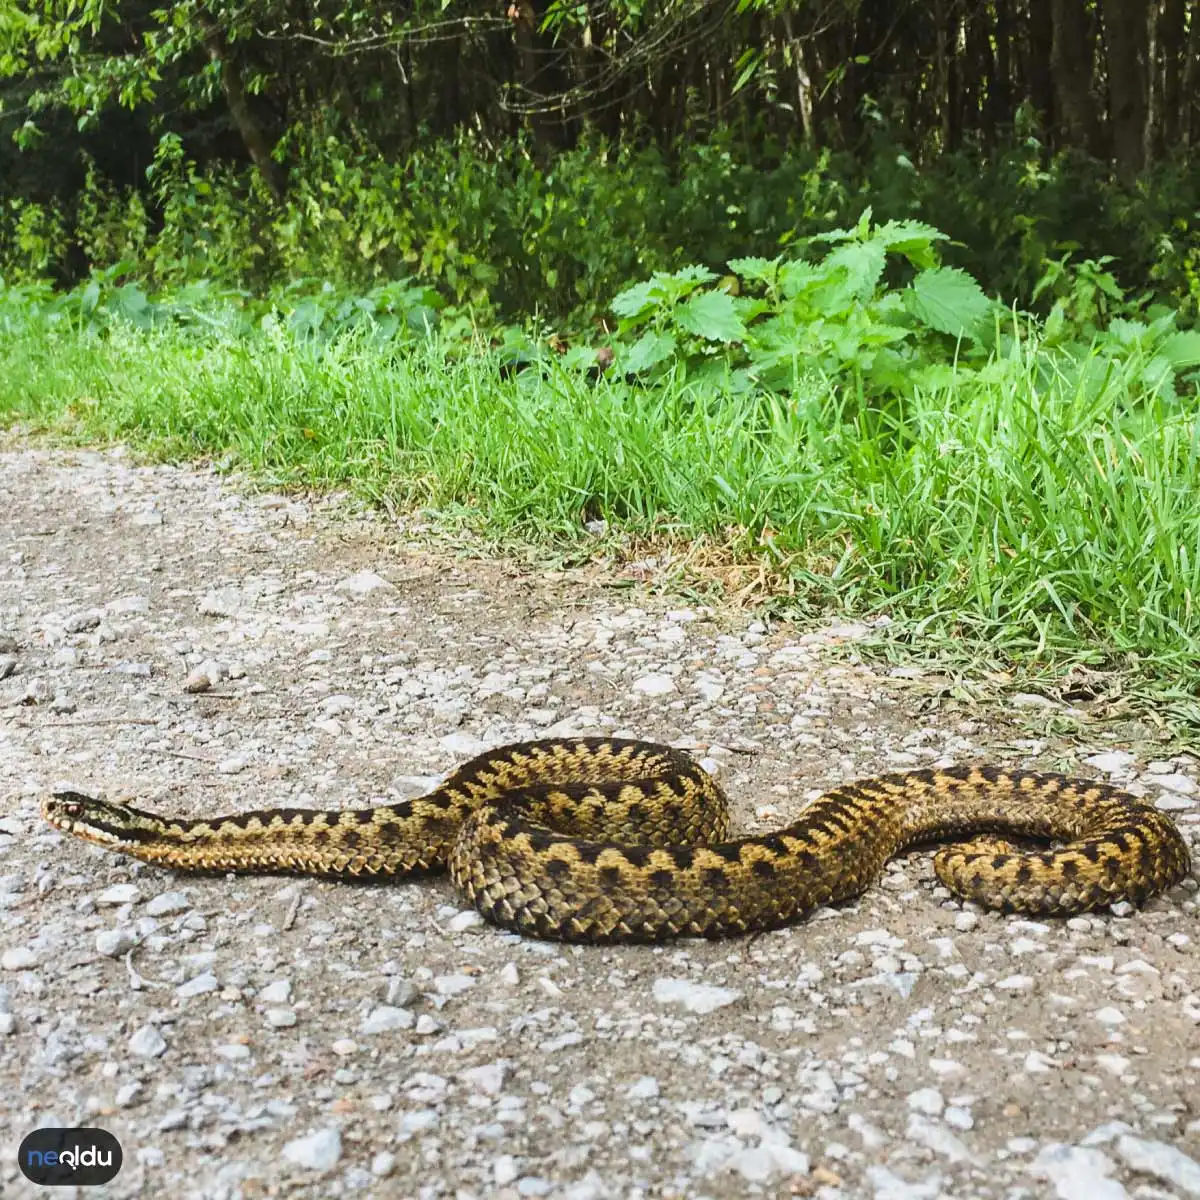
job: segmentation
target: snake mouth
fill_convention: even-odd
[[[41,803],[42,816],[57,830],[109,848],[128,848],[136,845],[142,838],[138,836],[142,831],[129,823],[133,811],[75,791],[59,790],[46,796]]]

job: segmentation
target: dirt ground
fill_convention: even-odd
[[[37,1126],[101,1126],[118,1136],[126,1160],[116,1180],[79,1196],[584,1198],[796,1196],[890,1200],[1047,1197],[1102,1200],[1200,1197],[1200,884],[1196,875],[1144,907],[1041,922],[974,911],[936,885],[925,853],[896,862],[862,900],[777,933],[725,942],[591,949],[524,940],[482,924],[444,878],[381,886],[171,873],[59,836],[38,817],[38,793],[60,784],[186,816],[273,806],[357,806],[416,795],[481,748],[534,736],[612,732],[689,746],[731,791],[741,829],[766,830],[794,818],[808,797],[836,782],[911,765],[983,760],[1072,771],[1129,785],[1172,813],[1200,860],[1200,764],[1189,756],[1155,759],[1099,730],[1070,738],[1029,733],[1031,696],[987,711],[927,702],[935,690],[918,668],[871,668],[847,652],[869,629],[837,622],[808,633],[664,597],[598,571],[552,572],[464,555],[418,521],[392,522],[336,496],[315,500],[258,492],[209,470],[140,465],[127,454],[42,449],[11,439],[0,455],[0,1127],[10,1131],[0,1161],[3,1196],[39,1195],[16,1168],[18,1141]]]

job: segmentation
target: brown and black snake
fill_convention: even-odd
[[[180,869],[393,878],[448,868],[455,883],[487,919],[537,937],[586,942],[654,941],[671,937],[734,935],[780,927],[817,908],[858,896],[876,880],[888,859],[917,844],[943,842],[934,859],[937,876],[954,894],[992,909],[1064,916],[1126,900],[1138,903],[1180,881],[1190,870],[1188,846],[1168,816],[1119,788],[1064,776],[982,766],[919,769],[861,780],[829,790],[802,810],[796,822],[774,832],[729,840],[728,802],[717,782],[685,753],[663,745],[609,737],[519,742],[480,754],[422,798],[358,810],[328,811],[277,808],[198,820],[176,820],[73,792],[57,792],[43,800],[43,815],[60,830],[144,860]],[[1004,837],[1037,840],[1046,848],[1020,850]]]

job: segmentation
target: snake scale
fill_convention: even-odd
[[[979,766],[912,770],[842,785],[813,800],[794,823],[773,833],[728,840],[728,800],[716,781],[685,753],[667,746],[613,737],[518,742],[477,756],[422,798],[358,810],[328,811],[276,808],[205,820],[176,820],[73,792],[55,792],[43,801],[43,814],[56,828],[112,849],[175,868],[212,871],[301,873],[340,878],[395,878],[448,868],[455,884],[486,918],[509,929],[538,937],[595,943],[655,941],[676,936],[726,936],[780,927],[814,909],[863,894],[893,856],[920,843],[945,842],[933,860],[938,879],[958,896],[1003,911],[1067,915],[1125,900],[1139,903],[1182,879],[1191,870],[1186,843],[1169,817],[1119,788],[1058,775]],[[1024,851],[994,835],[1034,839],[1048,848]]]

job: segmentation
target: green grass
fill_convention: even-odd
[[[879,613],[1029,661],[1065,654],[1097,663],[1136,659],[1196,695],[1200,647],[1200,393],[1168,398],[1132,381],[1136,374],[1052,367],[1030,342],[956,385],[879,408],[861,404],[835,381],[813,380],[805,395],[787,400],[691,389],[675,379],[649,390],[555,371],[504,377],[481,358],[449,364],[435,348],[384,352],[352,337],[315,350],[269,330],[242,336],[115,330],[103,336],[37,326],[1,336],[0,419],[130,441],[166,456],[226,455],[277,478],[321,486],[349,483],[374,496],[444,508],[472,506],[494,531],[540,540],[586,542],[583,520],[605,515],[615,529],[711,536],[739,555],[765,554],[807,610]]]

